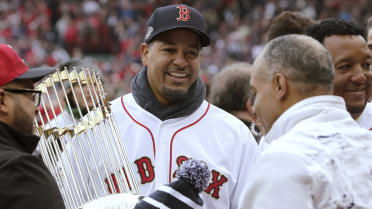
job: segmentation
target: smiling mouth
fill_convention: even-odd
[[[359,88],[361,89],[357,89],[347,90],[347,92],[356,93],[360,93],[365,91],[367,89],[365,88]]]
[[[359,89],[354,89],[345,91],[345,95],[344,96],[355,101],[364,100],[366,97],[366,88],[361,88]]]
[[[172,77],[179,78],[180,78],[180,79],[188,77],[188,73],[184,72],[169,72],[166,74]]]

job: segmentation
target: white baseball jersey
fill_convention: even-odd
[[[372,104],[369,102],[368,102],[363,111],[363,112],[356,121],[362,128],[365,128],[371,131],[372,129]]]
[[[250,180],[244,195],[244,200],[239,208],[246,209],[264,208],[269,209],[312,209],[317,208],[328,209],[349,208],[368,209],[372,208],[372,180],[371,175],[372,161],[372,136],[369,131],[359,127],[346,110],[345,103],[341,97],[331,96],[318,96],[305,99],[286,110],[275,122],[265,138],[266,145],[262,153],[253,167],[252,171],[248,177]]]
[[[148,195],[159,187],[172,181],[176,170],[183,161],[189,158],[205,161],[211,170],[211,177],[208,187],[201,195],[204,202],[203,208],[236,208],[244,188],[249,180],[246,176],[256,158],[258,151],[256,142],[248,129],[240,120],[220,109],[204,101],[196,111],[189,116],[162,121],[139,106],[135,101],[131,93],[114,100],[111,105],[112,113],[123,141],[126,147],[129,159],[132,164],[135,175],[140,185],[142,195]],[[107,184],[107,174],[99,179],[95,172],[91,157],[88,152],[86,157],[90,163],[91,168],[82,168],[85,183],[90,190],[90,183],[100,181],[100,183]],[[109,192],[113,189],[106,184],[106,191],[98,192]],[[92,178],[85,172],[90,169]],[[115,177],[117,182],[122,178]]]
[[[45,128],[47,129],[55,127],[64,128],[70,125],[72,125],[74,124],[73,117],[67,112],[69,111],[64,110],[56,117],[50,121],[50,123],[45,124]],[[40,141],[39,143],[33,154],[38,155],[40,154],[40,149],[41,149],[40,145]],[[69,140],[68,136],[64,136],[63,138],[65,142],[65,144],[67,144]],[[77,123],[77,120],[76,121]]]

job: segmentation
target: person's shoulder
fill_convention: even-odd
[[[372,113],[372,102],[367,102],[366,106],[364,107],[367,108],[368,111],[371,115]]]
[[[3,166],[4,168],[7,167],[6,171],[7,170],[12,173],[11,175],[14,177],[18,176],[22,176],[23,174],[28,175],[32,173],[32,174],[36,174],[41,177],[40,178],[48,176],[50,176],[46,166],[45,165],[41,159],[37,156],[31,154],[20,152],[11,152],[13,153],[8,153],[6,161]]]
[[[131,93],[127,93],[129,94],[126,94],[116,98],[109,102],[110,108],[111,106],[112,111],[122,110],[123,108],[123,106],[132,106],[136,104],[134,98]]]
[[[40,158],[36,156],[26,153],[21,153],[16,156],[12,159],[10,168],[7,170],[9,175],[7,177],[5,185],[5,188],[9,188],[7,192],[14,199],[19,199],[19,191],[26,192],[30,195],[25,195],[22,200],[11,204],[13,206],[15,206],[10,208],[48,208],[59,209],[65,208],[61,195],[56,182],[50,172]],[[50,202],[46,207],[45,202]],[[29,207],[26,206],[31,204],[31,206]]]
[[[319,140],[317,140],[317,136],[325,136],[332,135],[338,131],[334,132],[330,130],[325,132],[323,129],[318,130],[316,126],[309,127],[309,123],[307,127],[303,124],[295,127],[286,133],[272,141],[267,145],[266,145],[264,151],[263,149],[262,155],[270,153],[286,153],[298,156],[298,157],[305,158],[308,153],[317,153],[322,152],[323,148]]]
[[[22,153],[17,149],[13,147],[7,146],[6,147],[2,147],[0,151],[0,161],[2,168],[10,167],[13,166],[14,162],[16,162],[18,158],[20,158],[22,155]]]
[[[229,124],[232,126],[245,126],[243,122],[231,114],[218,107],[213,105],[214,104],[210,104],[209,117],[211,117],[221,123],[226,123],[228,126]]]
[[[287,172],[295,167],[294,165],[297,165],[297,167],[303,167],[301,168],[305,169],[306,165],[306,163],[303,158],[295,154],[289,152],[281,151],[277,150],[277,151],[270,152],[266,152],[262,153],[262,154],[257,161],[256,166],[256,167],[260,167],[263,168],[263,172],[267,171],[267,169],[271,170],[274,166],[282,169],[272,169],[278,172],[289,173]],[[274,173],[269,174],[273,175]],[[293,172],[295,172],[295,168]]]
[[[121,104],[122,102],[122,100],[126,100],[126,101],[131,98],[133,98],[132,94],[130,93],[126,94],[125,94],[118,97],[109,102],[112,106],[113,105],[119,103]]]
[[[210,110],[209,110],[207,119],[208,127],[223,135],[227,136],[231,136],[237,140],[245,141],[250,141],[256,145],[258,145],[257,144],[253,136],[250,132],[249,129],[242,121],[231,114],[211,104],[210,105]]]
[[[247,178],[251,180],[247,182],[247,186],[243,194],[242,202],[240,202],[241,208],[306,208],[307,205],[311,205],[314,185],[316,185],[316,181],[313,177],[312,171],[303,159],[290,153],[282,152],[273,152],[260,156],[252,168]]]
[[[33,166],[46,168],[45,164],[43,163],[42,159],[35,155],[30,154],[26,153],[17,153],[19,154],[15,155],[14,156],[12,159],[13,164],[17,166]]]
[[[367,129],[367,130],[372,131],[372,103],[370,102],[368,102],[365,107],[364,112],[363,110],[362,114],[356,121],[360,127]]]
[[[282,136],[270,143],[264,151],[268,153],[275,152],[285,152],[310,159],[317,155],[329,155],[329,153],[342,152],[344,146],[346,146],[351,149],[359,149],[361,146],[372,150],[372,133],[363,128],[359,127],[352,119],[348,120],[345,119],[345,123],[340,125],[339,123],[333,124],[331,122],[326,124],[316,124],[312,126],[309,124],[296,127]],[[362,148],[360,152],[364,152]]]

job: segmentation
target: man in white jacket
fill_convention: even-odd
[[[368,131],[358,126],[346,109],[345,102],[341,97],[332,95],[334,73],[332,59],[328,51],[317,41],[309,37],[301,35],[286,35],[270,41],[253,65],[251,83],[253,91],[253,110],[262,124],[265,134],[266,147],[247,178],[248,186],[244,193],[244,199],[240,204],[240,208],[249,209],[253,208],[278,209],[325,209],[354,208],[363,209],[372,208],[372,162],[372,138]]]

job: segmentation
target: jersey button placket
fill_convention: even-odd
[[[169,159],[169,139],[167,139],[167,133],[166,126],[163,122],[159,124],[157,132],[156,140],[157,152],[155,160],[156,167],[155,168],[155,173],[156,177],[155,180],[155,184],[156,188],[157,188],[167,183],[167,174],[166,176],[168,169]]]

